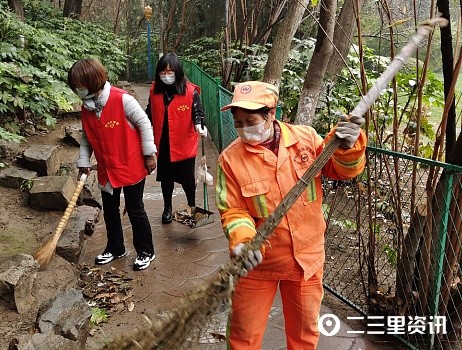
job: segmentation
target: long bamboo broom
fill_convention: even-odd
[[[67,207],[52,236],[34,255],[35,260],[39,263],[41,269],[47,268],[46,267],[53,256],[56,249],[57,244],[65,228],[75,206],[79,196],[85,184],[85,181],[88,174],[82,173],[75,190]]]
[[[208,317],[216,311],[231,295],[233,288],[239,277],[239,272],[244,268],[242,256],[233,258],[220,269],[218,276],[205,287],[184,297],[177,308],[167,313],[165,317],[159,318],[152,318],[146,317],[147,324],[112,340],[103,346],[102,349],[169,349],[188,349],[187,342],[192,333],[207,324]],[[340,144],[342,140],[335,136],[326,145],[320,155],[291,190],[287,194],[275,210],[258,229],[255,238],[247,245],[246,249],[259,249],[272,233],[274,229],[279,223],[310,182],[322,168]],[[390,65],[349,115],[356,116],[363,116],[379,96],[380,92],[384,89],[432,30],[435,25],[443,26],[447,24],[447,20],[440,18],[435,18],[421,25],[400,52],[393,60]]]

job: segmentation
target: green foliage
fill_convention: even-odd
[[[107,322],[108,318],[109,317],[106,309],[104,309],[97,307],[92,307],[91,310],[92,315],[91,316],[90,322],[94,325],[98,325],[101,323]]]
[[[23,180],[20,186],[20,191],[25,192],[29,192],[33,185],[33,180]]]
[[[435,133],[429,119],[432,108],[444,105],[443,84],[432,71],[428,71],[423,91],[422,100],[423,107],[420,116],[416,115],[417,97],[416,91],[417,87],[416,76],[422,76],[421,67],[417,73],[415,64],[409,64],[401,69],[396,76],[398,102],[396,107],[399,126],[403,136],[403,143],[409,147],[413,147],[416,132],[417,118],[420,118],[420,129],[422,145],[421,150],[425,149],[434,141]],[[327,87],[326,93],[321,96],[322,107],[317,110],[317,118],[314,126],[320,133],[326,133],[337,119],[339,114],[352,111],[360,99],[361,95],[356,82],[360,81],[360,72],[359,59],[355,53],[357,48],[353,46],[348,59],[349,69],[343,69],[335,84]],[[384,148],[390,147],[391,131],[395,113],[393,97],[393,89],[389,87],[383,91],[373,106],[369,143]],[[371,48],[364,48],[364,60],[366,79],[369,87],[373,85],[381,74],[390,65],[390,58],[376,55]],[[428,155],[427,151],[421,155]]]
[[[6,10],[7,6],[0,6],[0,139],[19,142],[23,133],[22,129],[26,121],[34,125],[40,124],[50,127],[56,123],[55,117],[58,113],[71,110],[74,104],[80,103],[80,99],[67,87],[67,73],[72,64],[79,59],[92,56],[100,59],[108,70],[110,81],[115,81],[125,65],[125,56],[122,50],[122,40],[99,26],[85,22],[66,18],[46,1],[30,0],[25,2],[25,22],[19,21],[16,15]]]
[[[298,98],[303,85],[303,82],[307,67],[307,63],[311,58],[314,48],[315,42],[313,39],[301,40],[293,38],[293,47],[289,53],[287,61],[284,67],[280,89],[280,100],[283,101],[282,110],[282,115],[289,116],[294,113],[298,103]],[[244,46],[239,49],[233,49],[228,52],[228,56],[223,61],[233,66],[241,65],[244,67],[243,80],[262,80],[271,45],[264,46],[260,45]],[[195,41],[186,49],[182,52],[182,58],[197,64],[211,76],[222,76],[221,54],[219,49],[221,41],[221,35],[214,38],[203,38]]]
[[[335,225],[339,226],[342,230],[356,230],[357,228],[357,223],[347,219],[341,220],[332,219],[332,224]]]
[[[221,39],[221,35],[214,37],[207,37],[201,38],[192,42],[181,54],[182,58],[186,59],[198,65],[207,73],[212,76],[220,76],[221,74],[220,50],[219,50]]]
[[[398,258],[397,250],[387,244],[386,243],[383,249],[383,250],[387,257],[387,259],[390,264],[393,268],[396,268],[397,266],[397,256]]]

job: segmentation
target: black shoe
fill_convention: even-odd
[[[117,255],[112,254],[111,252],[105,251],[99,255],[95,258],[95,264],[97,265],[101,265],[106,264],[116,259],[123,257],[127,255],[127,254],[126,250],[124,253]]]
[[[155,258],[155,254],[153,253],[142,253],[137,256],[137,257],[134,262],[133,268],[137,271],[146,269]]]
[[[168,224],[172,222],[172,207],[165,207],[163,212],[162,215],[162,223],[164,224]]]

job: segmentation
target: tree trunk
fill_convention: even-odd
[[[186,29],[188,25],[189,18],[189,14],[186,18],[186,12],[191,13],[191,11],[186,11],[187,0],[183,0],[181,10],[181,21],[179,24],[180,27],[179,32],[177,35],[177,37],[173,46],[173,52],[176,52],[180,46],[182,40],[186,33]]]
[[[329,60],[333,50],[332,41],[335,23],[335,17],[337,5],[337,0],[322,0],[316,45],[305,77],[303,89],[300,95],[297,114],[295,120],[295,124],[310,125],[314,117],[319,95]]]
[[[118,0],[117,8],[116,12],[116,16],[114,21],[113,32],[117,35],[119,34],[120,26],[120,21],[122,9],[122,0]]]
[[[63,11],[63,17],[75,18],[76,19],[80,18],[82,7],[82,0],[65,0]]]
[[[425,228],[427,207],[423,205],[416,206],[416,210],[412,217],[411,223],[407,234],[404,240],[400,260],[398,261],[396,287],[396,308],[398,312],[398,315],[403,315],[407,312],[412,301],[413,282],[415,274],[415,264],[419,246]]]
[[[169,39],[170,35],[173,25],[174,16],[177,8],[177,0],[173,0],[170,4],[169,13],[168,12],[167,22],[164,29],[162,38],[161,38],[163,43],[162,46],[162,51],[165,53],[169,52]]]
[[[308,0],[301,1],[297,0],[291,0],[288,5],[288,10],[279,28],[271,49],[268,56],[268,60],[265,67],[263,81],[279,86],[284,66],[290,51],[292,39],[302,19],[306,6],[311,2]]]
[[[8,6],[12,12],[16,13],[16,14],[21,21],[25,20],[24,19],[24,6],[22,0],[8,0]]]
[[[456,116],[454,96],[449,97],[450,86],[454,77],[453,74],[453,66],[454,58],[453,51],[451,27],[449,5],[449,0],[437,0],[437,8],[441,13],[443,18],[446,18],[449,22],[447,26],[440,28],[441,36],[440,47],[442,55],[445,101],[452,97],[452,102],[448,112],[446,131],[446,142],[445,146],[446,158],[447,159],[454,146],[456,138]]]
[[[345,0],[341,10],[334,30],[333,39],[334,51],[331,56],[327,67],[326,76],[331,80],[335,82],[339,73],[345,66],[345,61],[352,43],[352,39],[356,26],[356,17],[361,10],[364,4],[364,0]]]

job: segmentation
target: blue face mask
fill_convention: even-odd
[[[77,88],[76,87],[75,92],[80,98],[85,99],[91,99],[96,95],[94,94],[87,94],[89,93],[88,89],[84,88]]]

